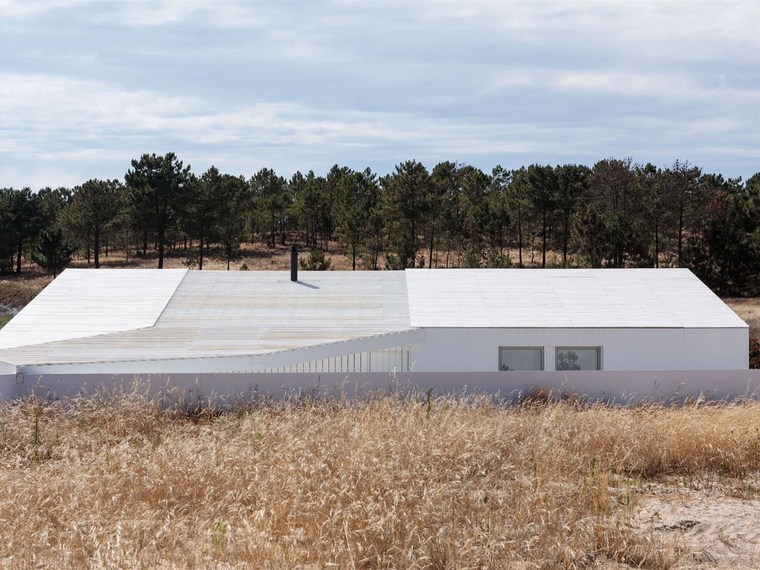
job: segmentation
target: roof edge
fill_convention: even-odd
[[[206,355],[183,357],[120,359],[97,361],[63,362],[57,363],[36,363],[18,366],[17,370],[25,374],[64,373],[68,367],[76,368],[76,373],[110,373],[113,366],[118,366],[128,373],[152,373],[169,374],[178,372],[177,367],[195,366],[190,373],[209,373],[218,372],[218,363],[226,362],[229,369],[236,371],[244,371],[252,367],[276,367],[367,351],[380,350],[406,344],[417,344],[425,341],[425,330],[420,328],[411,328],[392,332],[325,343],[298,348],[292,348],[256,354]],[[346,352],[345,347],[351,345],[351,352]]]

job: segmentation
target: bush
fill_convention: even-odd
[[[749,369],[760,369],[760,339],[756,338],[750,338],[749,343]]]
[[[325,255],[323,251],[315,249],[312,249],[308,257],[300,260],[300,265],[302,269],[310,271],[322,271],[329,270],[331,266],[331,259]]]

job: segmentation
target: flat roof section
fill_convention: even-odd
[[[244,351],[268,352],[402,331],[410,328],[406,283],[403,272],[299,271],[299,282],[291,282],[289,272],[278,271],[258,272],[197,271],[189,273],[156,324],[156,330],[192,328],[195,332],[190,349],[198,353],[214,354]]]
[[[405,271],[409,298],[411,326],[416,327],[509,328],[747,328],[746,324],[688,269],[444,269],[428,270],[410,269]]]

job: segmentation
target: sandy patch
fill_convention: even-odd
[[[725,482],[712,480],[696,482],[676,481],[672,483],[652,485],[644,489],[638,500],[639,507],[634,524],[641,533],[655,536],[667,542],[671,541],[683,548],[687,554],[677,568],[760,568],[760,488],[757,481]]]

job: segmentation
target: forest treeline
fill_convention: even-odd
[[[760,172],[745,181],[702,172],[699,167],[677,160],[667,168],[636,164],[630,159],[607,158],[592,165],[533,165],[511,170],[497,166],[489,173],[468,165],[442,161],[431,169],[414,160],[398,164],[392,173],[382,176],[367,169],[360,171],[335,165],[324,175],[296,172],[289,180],[266,168],[249,178],[222,173],[215,166],[197,175],[174,154],[146,154],[134,160],[122,180],[90,180],[74,188],[0,189],[0,270],[21,272],[24,257],[55,273],[67,265],[74,253],[99,268],[102,256],[118,249],[129,259],[156,250],[160,269],[168,252],[181,252],[189,266],[201,269],[210,254],[231,261],[239,258],[242,243],[258,241],[272,246],[294,242],[319,251],[337,242],[343,246],[354,269],[393,269],[419,267],[689,267],[721,296],[755,296],[760,294]]]

